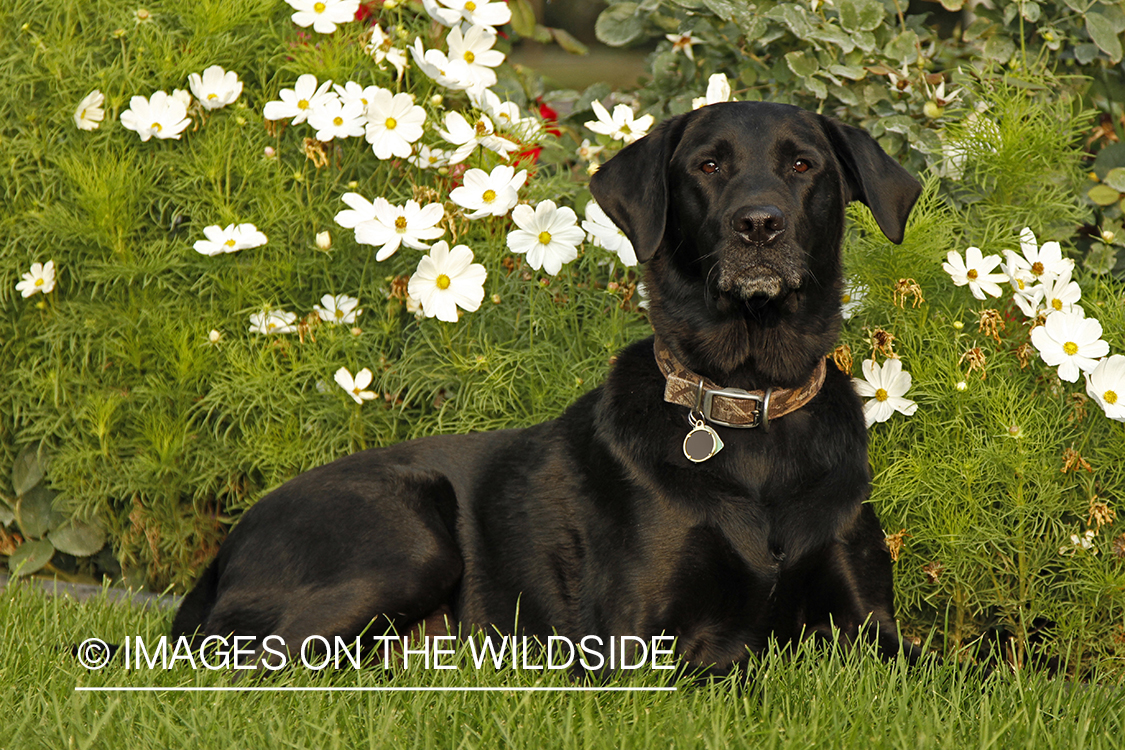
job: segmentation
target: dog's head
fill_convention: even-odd
[[[840,246],[844,229],[844,206],[853,199],[867,204],[888,239],[901,243],[907,218],[921,186],[864,131],[789,105],[755,102],[714,104],[665,121],[651,134],[622,150],[594,175],[589,186],[598,203],[631,240],[640,261],[652,261],[648,277],[654,328],[688,361],[713,372],[729,372],[749,361],[767,376],[784,380],[829,349],[838,334],[841,278]],[[760,366],[781,354],[753,350],[791,346],[801,349],[801,362],[773,368]]]

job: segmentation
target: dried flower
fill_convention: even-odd
[[[305,138],[303,142],[303,151],[307,158],[312,161],[317,169],[327,166],[328,162],[328,157],[324,150],[324,144],[320,141],[314,138]]]
[[[885,543],[893,562],[897,562],[905,544],[905,538],[911,536],[905,529],[901,529],[899,532],[885,535]]]
[[[1093,470],[1090,464],[1072,447],[1065,450],[1062,455],[1064,463],[1061,472],[1066,474],[1070,471],[1074,471],[1080,468],[1084,469],[1088,472],[1092,472]]]
[[[922,570],[928,583],[935,584],[939,581],[942,572],[944,571],[944,567],[940,561],[931,561],[922,566]]]
[[[969,367],[969,374],[974,370],[980,370],[982,380],[986,378],[986,368],[987,360],[982,350],[978,347],[973,347],[964,353],[960,359],[958,364],[964,364],[967,360]]]
[[[979,312],[978,332],[982,333],[993,338],[998,344],[1002,343],[999,335],[999,331],[1005,330],[1005,323],[999,311],[994,309],[986,309]]]
[[[831,356],[833,361],[838,369],[847,374],[851,374],[854,361],[851,349],[846,343],[837,347],[833,352]]]
[[[1116,512],[1106,502],[1099,500],[1098,496],[1094,495],[1090,500],[1088,514],[1087,526],[1093,526],[1099,530],[1103,525],[1111,525],[1116,519]]]
[[[870,333],[873,347],[872,360],[875,360],[877,354],[881,354],[890,359],[897,359],[897,355],[893,351],[893,343],[896,337],[889,332],[883,329],[876,329]]]
[[[910,294],[913,298],[912,303],[912,308],[916,308],[925,301],[921,288],[913,278],[900,278],[893,287],[893,300],[895,305],[903,309],[905,308],[906,297]]]

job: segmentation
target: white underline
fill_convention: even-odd
[[[74,688],[75,692],[676,692],[678,688],[672,687],[316,687],[282,686],[273,687],[257,686],[182,687],[134,686],[79,687]]]

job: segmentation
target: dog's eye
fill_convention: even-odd
[[[712,174],[718,171],[719,167],[715,161],[711,160],[707,160],[700,165],[700,170],[707,174]]]
[[[804,159],[799,159],[794,162],[793,166],[793,170],[798,173],[803,173],[807,171],[811,166],[810,162]]]

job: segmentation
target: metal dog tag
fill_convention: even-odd
[[[684,439],[683,446],[684,456],[695,464],[708,460],[718,453],[724,446],[718,434],[700,419],[693,419],[693,427]]]

